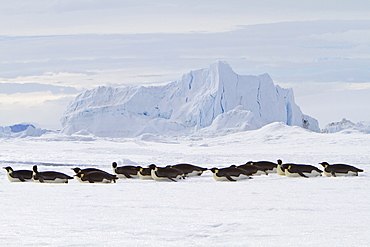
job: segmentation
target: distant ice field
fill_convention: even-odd
[[[0,246],[227,246],[370,246],[370,198],[369,194],[370,182],[368,174],[370,167],[370,135],[355,132],[349,133],[320,134],[307,131],[298,127],[291,127],[275,122],[258,130],[218,136],[167,137],[152,135],[123,139],[103,139],[90,136],[47,134],[39,138],[9,139],[0,139],[0,162],[2,167],[9,165],[16,169],[31,169],[33,164],[38,164],[39,171],[54,170],[73,175],[72,167],[96,167],[112,172],[111,164],[114,160],[121,165],[125,164],[146,166],[152,163],[162,166],[184,162],[206,167],[224,167],[234,164],[241,164],[251,160],[266,160],[275,161],[279,158],[286,162],[307,163],[321,168],[318,162],[347,163],[366,170],[357,177],[286,178],[273,173],[268,176],[257,176],[250,180],[234,182],[216,182],[209,171],[200,177],[191,177],[178,183],[120,179],[114,184],[87,184],[73,180],[66,184],[10,183],[3,168],[0,173]]]

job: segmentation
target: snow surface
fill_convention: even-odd
[[[342,132],[327,134],[312,132],[296,126],[288,126],[283,123],[272,123],[259,129],[220,136],[198,135],[178,137],[147,134],[132,138],[100,138],[81,132],[82,135],[65,135],[54,133],[46,133],[40,137],[12,138],[0,138],[0,160],[2,167],[10,165],[15,169],[30,169],[33,164],[39,164],[39,170],[56,170],[72,175],[70,168],[78,166],[82,168],[95,167],[111,172],[111,162],[116,161],[120,164],[136,164],[144,166],[154,163],[160,166],[185,162],[206,167],[224,167],[234,164],[241,164],[251,160],[267,160],[274,161],[279,158],[286,162],[306,163],[318,166],[318,162],[326,161],[330,163],[347,163],[366,170],[357,177],[288,178],[273,174],[239,182],[216,182],[208,171],[200,177],[192,178],[177,183],[119,179],[116,184],[82,184],[75,180],[65,184],[12,183],[7,180],[5,170],[1,169],[0,184],[1,205],[0,246],[250,246],[370,246],[370,192],[370,182],[368,172],[370,168],[369,135],[358,132],[347,134]]]
[[[190,134],[207,127],[206,132],[233,131],[253,130],[273,122],[283,122],[289,125],[295,125],[315,131],[319,131],[318,121],[310,116],[304,115],[295,102],[292,89],[284,89],[274,84],[268,73],[258,76],[243,76],[236,74],[226,62],[216,61],[210,65],[210,68],[193,71],[184,75],[181,80],[158,86],[108,87],[102,86],[85,92],[77,96],[67,109],[62,118],[63,133],[72,134],[82,130],[87,131],[97,136],[106,137],[135,137],[146,133],[161,134]]]

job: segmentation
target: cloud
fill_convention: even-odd
[[[43,92],[50,92],[53,94],[71,94],[75,95],[80,91],[73,87],[59,86],[45,84],[35,83],[0,83],[0,93],[9,95],[21,93],[22,94],[26,93]]]
[[[314,99],[323,90],[330,95],[341,90],[356,89],[354,93],[364,90],[368,87],[369,79],[370,49],[368,45],[370,28],[370,20],[333,20],[331,21],[312,21],[290,22],[244,26],[232,31],[212,33],[206,32],[176,33],[124,34],[89,35],[83,34],[76,35],[24,36],[0,37],[0,45],[4,48],[0,57],[0,83],[5,83],[1,89],[13,94],[18,90],[15,84],[20,83],[19,90],[25,93],[49,92],[52,96],[72,95],[80,90],[93,88],[102,85],[126,85],[154,83],[178,80],[183,74],[195,69],[204,68],[217,59],[226,60],[238,74],[243,75],[269,73],[276,83],[283,86],[287,85],[294,89],[297,101],[302,97]],[[306,99],[301,105],[303,112],[306,106],[311,102]],[[353,87],[341,87],[350,83]],[[29,94],[31,103],[31,98],[37,96]],[[24,86],[25,83],[37,83]],[[14,102],[10,97],[6,99]],[[334,101],[331,106],[336,107]]]
[[[356,0],[350,2],[339,0],[334,2],[314,0],[308,1],[304,0],[299,2],[290,0],[278,1],[271,0],[257,1],[247,0],[243,1],[237,0],[222,1],[210,0],[198,1],[194,0],[178,1],[159,0],[155,1],[143,0],[127,0],[123,1],[115,0],[60,0],[56,1],[36,0],[31,2],[26,0],[12,1],[4,0],[0,7],[0,32],[4,35],[47,35],[93,33],[103,34],[122,33],[143,33],[166,32],[179,33],[197,31],[212,31],[230,30],[239,25],[248,25],[262,23],[273,23],[285,21],[296,21],[338,19],[352,20],[369,18],[368,11],[370,5],[368,1]]]
[[[60,94],[56,95],[49,92],[35,92],[33,93],[21,93],[9,95],[0,94],[0,120],[1,126],[8,126],[19,123],[26,122],[38,123],[41,124],[47,128],[58,129],[62,128],[59,120],[66,109],[69,103],[73,100],[75,96]]]

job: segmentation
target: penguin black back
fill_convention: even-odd
[[[265,168],[260,167],[255,165],[249,164],[245,164],[243,165],[237,166],[237,168],[242,169],[248,172],[250,174],[248,175],[253,175],[264,174],[268,175],[268,174]]]
[[[37,165],[34,165],[33,168],[33,177],[34,181],[37,181],[42,183],[47,182],[68,183],[69,178],[70,179],[72,179],[74,178],[66,174],[59,172],[51,171],[47,171],[39,172],[37,168]]]
[[[277,163],[272,162],[268,161],[259,161],[255,162],[249,161],[245,164],[248,165],[255,165],[262,168],[266,170],[273,170],[277,168]]]
[[[209,169],[197,166],[190,164],[181,163],[181,164],[172,165],[166,166],[170,168],[175,168],[181,170],[186,176],[190,175],[195,175],[200,176],[205,171]]]
[[[92,172],[84,173],[80,173],[76,175],[81,179],[82,182],[96,183],[94,182],[105,183],[109,183],[113,182],[116,183],[116,180],[119,179],[116,175],[110,174],[106,172],[96,171],[90,171]]]

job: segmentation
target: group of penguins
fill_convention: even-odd
[[[81,182],[92,183],[115,183],[118,178],[125,178],[129,179],[138,178],[145,180],[168,181],[176,182],[178,180],[193,176],[200,176],[207,170],[212,171],[213,177],[216,181],[235,181],[245,179],[249,179],[253,176],[274,173],[288,177],[302,177],[306,178],[311,177],[322,176],[322,173],[329,177],[346,176],[358,176],[358,172],[363,172],[363,170],[347,164],[329,164],[326,162],[318,163],[324,167],[323,171],[312,165],[288,163],[284,163],[279,159],[276,163],[268,161],[260,161],[254,162],[250,161],[245,164],[237,166],[235,164],[225,168],[213,168],[209,169],[189,164],[183,164],[171,165],[164,167],[158,167],[152,164],[145,168],[138,166],[118,166],[116,162],[112,163],[114,174],[95,168],[91,168],[81,169],[77,167],[72,169],[75,173],[74,177]],[[38,171],[37,165],[33,165],[33,170],[14,170],[9,166],[4,168],[7,172],[8,179],[12,182],[20,182],[31,181],[43,183],[67,183],[73,177],[63,173],[54,171]]]

